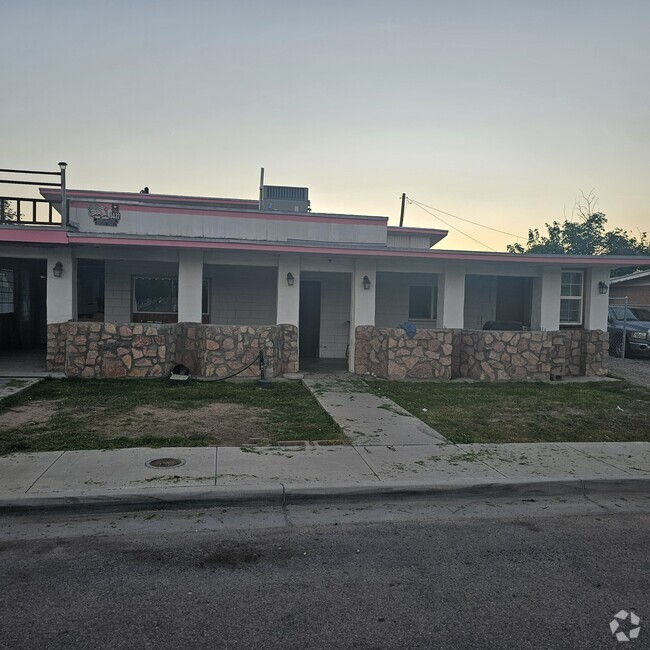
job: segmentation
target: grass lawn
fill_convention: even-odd
[[[371,392],[388,397],[454,442],[465,443],[628,441],[650,441],[650,391],[621,382],[549,384],[545,383],[447,383],[422,382],[370,381]]]
[[[296,383],[275,383],[271,389],[262,389],[253,383],[195,382],[189,385],[172,384],[165,380],[48,380],[16,396],[0,401],[0,454],[15,452],[87,449],[107,449],[143,446],[199,446],[218,445],[241,446],[253,443],[263,444],[286,440],[328,440],[346,442],[345,436],[327,413],[323,411],[304,386]]]

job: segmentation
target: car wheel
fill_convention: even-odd
[[[616,357],[621,358],[623,350],[623,342],[622,338],[617,339],[613,346],[612,354]],[[625,343],[625,357],[629,357],[631,351],[630,349],[629,342],[626,338]]]

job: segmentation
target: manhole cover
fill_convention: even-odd
[[[159,458],[151,460],[145,463],[146,466],[154,468],[168,468],[177,467],[185,464],[184,460],[177,458],[169,457],[167,458]]]

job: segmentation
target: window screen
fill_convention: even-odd
[[[0,314],[14,314],[15,290],[14,271],[10,269],[0,269]]]

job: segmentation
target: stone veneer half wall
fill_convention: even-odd
[[[362,375],[370,375],[390,379],[447,379],[466,378],[487,381],[503,380],[536,381],[565,376],[602,376],[607,374],[608,354],[608,333],[598,330],[565,330],[549,332],[519,332],[464,330],[419,330],[412,338],[402,329],[363,326],[356,328],[355,373]]]
[[[231,374],[254,360],[261,350],[264,354],[267,377],[272,378],[288,372],[296,372],[298,365],[298,342],[297,327],[290,325],[279,325],[258,327],[206,325],[191,323],[159,324],[124,324],[81,322],[69,322],[48,325],[48,342],[47,367],[49,371],[65,373],[69,377],[97,378],[132,377],[160,377],[168,375],[175,364],[181,363],[187,366],[194,376],[206,378],[220,378]],[[259,365],[255,363],[239,377],[259,377]]]
[[[413,337],[408,337],[402,328],[380,328],[368,326],[356,327],[355,358],[355,373],[393,379],[403,379],[407,378],[448,380],[452,378],[452,352],[453,330],[418,330]]]

